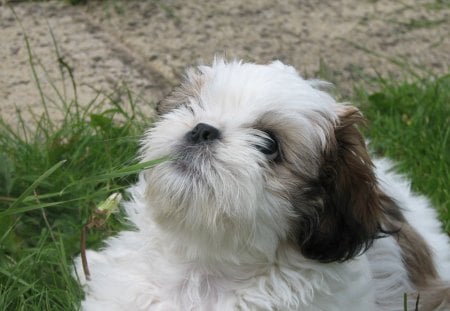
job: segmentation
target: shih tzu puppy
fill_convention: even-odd
[[[143,136],[140,155],[143,161],[160,158],[169,159],[140,174],[139,182],[129,190],[131,199],[123,205],[135,230],[123,232],[107,241],[106,247],[99,251],[88,251],[87,256],[91,277],[86,281],[79,263],[76,269],[87,293],[81,307],[85,310],[359,310],[403,310],[404,298],[412,311],[418,303],[418,310],[450,310],[450,250],[448,237],[442,232],[434,211],[426,198],[412,193],[408,181],[391,172],[391,163],[384,159],[372,161],[357,126],[364,120],[356,107],[338,103],[322,89],[325,82],[305,80],[291,67],[277,61],[267,65],[217,60],[211,65],[188,70],[183,84],[160,105],[160,121]]]

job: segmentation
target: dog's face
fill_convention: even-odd
[[[186,243],[202,245],[204,252],[250,250],[271,256],[281,242],[293,242],[305,256],[323,261],[347,260],[369,245],[377,232],[381,212],[378,191],[363,140],[354,125],[362,119],[355,108],[337,104],[328,94],[316,88],[319,83],[303,80],[293,68],[278,62],[267,65],[244,64],[236,62],[229,63],[219,60],[210,67],[203,66],[188,72],[185,83],[160,106],[162,113],[160,121],[145,136],[142,146],[143,160],[165,157],[169,159],[145,173],[148,186],[147,197],[153,218],[163,229]]]

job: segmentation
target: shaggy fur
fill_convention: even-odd
[[[448,237],[442,232],[434,211],[425,198],[412,193],[408,181],[390,171],[392,166],[386,159],[372,161],[357,126],[364,121],[359,111],[352,106],[336,103],[332,97],[320,89],[324,82],[303,80],[294,69],[279,62],[263,65],[217,60],[211,65],[189,70],[183,84],[159,108],[161,119],[143,136],[141,152],[142,160],[169,157],[166,161],[142,173],[137,184],[129,189],[131,199],[123,205],[130,221],[137,228],[109,239],[102,251],[88,251],[87,258],[91,274],[90,280],[85,279],[78,259],[76,270],[87,295],[81,306],[86,310],[403,310],[403,296],[407,293],[409,310],[413,310],[419,293],[419,310],[445,310],[449,308],[450,250]]]

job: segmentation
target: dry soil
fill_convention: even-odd
[[[275,1],[271,0],[191,1],[172,0],[134,1],[90,1],[84,5],[72,6],[61,1],[51,2],[13,2],[3,1],[0,6],[0,115],[13,125],[17,123],[17,110],[21,110],[26,121],[43,113],[42,96],[48,103],[52,117],[57,120],[63,117],[59,108],[62,99],[67,103],[76,100],[85,106],[95,99],[99,103],[113,91],[116,97],[123,97],[124,90],[129,89],[138,102],[150,113],[155,104],[179,81],[185,67],[212,61],[214,55],[224,55],[228,58],[238,58],[262,63],[277,59],[293,65],[305,76],[311,77],[319,75],[337,84],[344,94],[349,95],[354,84],[364,83],[369,88],[371,79],[379,74],[401,79],[413,72],[422,74],[429,72],[440,74],[448,73],[450,61],[450,3],[445,0],[403,1],[379,0],[331,0],[323,1],[303,0]],[[61,66],[70,67],[78,87],[75,95],[66,69],[61,72]],[[28,39],[32,58],[27,47],[25,38]],[[41,94],[34,77],[38,77]],[[30,61],[35,65],[33,73]]]

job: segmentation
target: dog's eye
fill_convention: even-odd
[[[266,156],[269,161],[275,160],[278,157],[279,153],[279,148],[278,143],[276,139],[273,134],[269,132],[265,132],[267,135],[267,137],[264,137],[262,143],[257,145],[256,146],[257,149]]]

